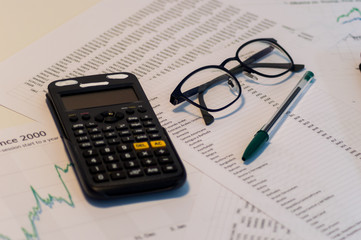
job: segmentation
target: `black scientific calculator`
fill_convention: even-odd
[[[137,78],[131,73],[121,72],[123,73],[106,74],[59,80],[50,83],[48,87],[47,100],[49,108],[54,118],[83,190],[89,197],[97,199],[106,199],[143,193],[155,192],[173,189],[179,187],[185,182],[186,174],[184,167],[166,131],[160,124]]]

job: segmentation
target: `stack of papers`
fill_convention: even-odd
[[[36,121],[30,124],[0,131],[0,188],[2,192],[0,199],[0,239],[256,239],[361,239],[361,209],[356,206],[361,200],[361,149],[359,145],[361,117],[359,110],[361,103],[359,72],[356,68],[359,59],[360,7],[354,2],[343,3],[323,1],[242,1],[187,0],[171,1],[146,0],[140,5],[127,1],[105,0],[17,54],[0,64],[0,74],[3,85],[0,91],[1,104]],[[45,102],[46,87],[51,81],[79,76],[122,71],[131,72],[138,76],[149,99],[162,124],[167,130],[187,169],[188,177],[187,184],[175,191],[102,203],[86,201],[81,191]],[[215,123],[205,127],[198,109],[186,103],[176,107],[169,103],[170,93],[188,73],[202,66],[221,63],[225,59],[233,56],[240,45],[250,39],[273,37],[291,54],[295,63],[305,64],[306,69],[315,72],[315,80],[285,119],[267,146],[251,164],[245,165],[241,159],[242,153],[254,134],[277,109],[304,73],[293,74],[283,82],[260,83],[239,77],[243,90],[241,99],[225,111],[215,114]],[[300,12],[310,14],[301,19],[289,18]]]

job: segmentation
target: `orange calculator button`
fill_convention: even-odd
[[[166,143],[162,140],[157,140],[159,141],[151,141],[150,143],[152,148],[157,148],[166,147]]]
[[[141,150],[148,149],[149,147],[149,146],[148,142],[139,142],[137,143],[133,143],[134,149],[137,150]]]

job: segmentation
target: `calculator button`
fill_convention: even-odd
[[[148,110],[146,108],[142,107],[138,107],[137,111],[138,109],[138,112],[143,113],[144,113]]]
[[[79,146],[81,149],[85,149],[93,147],[92,146],[90,142],[83,142],[85,143],[80,143]]]
[[[125,172],[121,171],[112,173],[111,174],[110,176],[112,180],[114,180],[125,179],[126,177],[126,176]]]
[[[108,155],[103,157],[104,162],[109,163],[117,162],[120,160],[114,155]]]
[[[154,122],[150,121],[145,121],[144,123],[143,121],[143,126],[146,127],[154,127],[155,126]]]
[[[133,122],[135,123],[130,123],[130,128],[134,129],[139,128],[143,127],[142,126],[140,122]]]
[[[117,125],[116,124],[116,129],[119,130],[124,130],[128,129],[126,124],[122,123]]]
[[[106,145],[106,144],[104,140],[98,140],[94,142],[94,146],[97,147],[101,147]]]
[[[135,116],[131,117],[129,117],[127,118],[127,122],[138,122],[139,120],[139,118]]]
[[[71,114],[69,115],[68,116],[68,117],[71,122],[75,122],[78,121],[78,116],[77,118],[76,114]]]
[[[156,156],[164,156],[169,155],[169,153],[167,149],[156,149],[154,152]]]
[[[135,169],[133,169],[128,171],[128,176],[131,177],[139,177],[144,175],[141,169],[139,168]]]
[[[144,121],[148,120],[152,120],[152,117],[149,115],[143,115],[142,117],[141,115],[141,120]]]
[[[148,142],[139,142],[137,143],[133,143],[133,146],[135,150],[140,150],[149,149],[149,145]]]
[[[151,151],[143,150],[142,151],[138,151],[137,154],[139,158],[147,158],[152,156],[152,155]]]
[[[83,153],[83,156],[86,157],[91,157],[99,155],[98,154],[96,150],[92,149],[88,149],[87,151],[86,149]]]
[[[98,166],[96,166],[90,167],[90,172],[93,174],[98,173],[105,172],[105,170],[104,166],[100,165]]]
[[[123,137],[130,136],[131,136],[131,132],[128,130],[124,130],[119,132],[119,136]]]
[[[80,143],[89,141],[89,140],[88,136],[81,136],[77,138],[76,139],[78,143]]]
[[[155,134],[150,134],[149,137],[151,140],[156,140],[161,139],[161,135],[157,133],[153,133]]]
[[[105,138],[109,139],[110,138],[116,138],[117,136],[118,135],[114,132],[108,132],[106,133],[105,134]]]
[[[145,141],[148,139],[147,135],[137,135],[139,136],[135,136],[135,140],[138,142]]]
[[[157,164],[155,160],[151,158],[145,158],[141,160],[143,166],[150,166],[155,165]]]
[[[158,133],[158,132],[157,128],[153,127],[149,127],[151,128],[147,128],[146,132],[149,133]]]
[[[149,168],[145,168],[145,171],[146,175],[153,175],[160,174],[161,172],[159,168],[160,167],[147,167]]]
[[[122,170],[120,169],[122,169],[121,164],[116,162],[117,163],[112,163],[107,165],[107,169],[110,171]]]
[[[113,138],[108,140],[108,144],[111,145],[119,144],[120,143],[120,139],[116,138]]]
[[[84,129],[82,128],[84,128],[84,124],[80,123],[78,124],[76,124],[72,125],[72,130]]]
[[[162,140],[157,140],[159,141],[151,141],[150,143],[152,148],[162,148],[166,147],[166,143]]]
[[[100,153],[103,155],[111,154],[115,153],[115,151],[113,147],[105,147],[100,149]]]
[[[142,129],[135,129],[132,131],[133,135],[143,134],[146,132]]]
[[[159,163],[162,164],[168,164],[173,163],[173,161],[171,157],[163,156],[164,157],[159,157],[158,160]]]
[[[98,126],[97,123],[93,122],[88,122],[88,124],[87,122],[85,126],[88,128],[94,128]]]
[[[76,137],[81,136],[82,136],[86,135],[86,131],[81,129],[77,130],[76,131],[75,129],[74,134]]]
[[[130,136],[128,137],[122,137],[121,139],[123,143],[129,143],[134,142],[134,138]]]
[[[162,171],[165,173],[169,173],[176,172],[177,170],[177,168],[173,165],[166,165],[162,167]]]
[[[104,122],[113,123],[119,120],[119,118],[117,118],[116,113],[111,111],[107,112],[109,113],[103,114],[102,112],[102,114],[104,117]]]
[[[130,168],[134,168],[139,167],[139,163],[138,162],[134,160],[132,160],[124,162],[124,167],[128,169]]]
[[[144,127],[154,127],[155,126],[154,122],[150,121],[146,121],[144,122],[143,123]]]
[[[88,131],[90,134],[94,134],[102,132],[99,130],[101,129],[94,127],[96,128],[92,128],[88,129]]]
[[[97,174],[93,177],[93,178],[95,182],[104,182],[109,181],[109,177],[105,174],[101,173]]]
[[[90,119],[91,118],[90,114],[86,113],[84,114],[83,115],[82,113],[81,118],[86,121]]]
[[[86,159],[87,164],[90,165],[97,165],[102,163],[102,161],[97,157],[94,157]]]
[[[106,126],[102,128],[103,132],[113,132],[114,130],[113,126]]]
[[[132,150],[133,149],[129,146],[131,145],[125,144],[120,144],[116,147],[118,152],[128,152]]]
[[[103,112],[99,115],[101,116],[105,119],[102,120],[106,123],[114,123],[118,121],[124,117],[124,114],[120,112],[114,113],[116,112],[109,111],[105,111],[107,112]],[[99,119],[101,119],[100,117]]]
[[[91,140],[95,141],[96,140],[102,140],[103,139],[103,135],[101,134],[93,134],[90,136]]]
[[[135,159],[135,157],[134,153],[130,152],[126,152],[128,153],[121,153],[120,155],[122,160],[126,161],[129,160]]]

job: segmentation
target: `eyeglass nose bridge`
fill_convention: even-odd
[[[243,74],[250,78],[254,80],[258,80],[258,78],[251,73],[255,72],[249,67],[243,63],[241,61],[238,56],[234,57],[231,57],[224,60],[220,65],[221,66],[227,69],[226,65],[230,62],[232,61],[236,61],[238,64],[239,65],[230,69],[229,70],[229,71],[232,75],[236,77],[241,74]]]
[[[239,57],[240,51],[248,45],[256,41],[256,40],[247,43],[238,48],[236,52],[236,56],[234,57],[228,58],[224,60],[221,64],[224,68],[226,64],[231,61],[237,61],[239,64],[239,66],[231,69],[231,73],[236,76],[242,73],[248,77],[254,80],[258,80],[258,78],[254,75],[251,73],[257,73],[263,76],[251,67],[247,65],[252,64],[274,51],[275,47],[276,46],[283,50],[283,48],[276,43],[278,42],[274,39],[258,39],[267,42],[269,42],[270,45],[262,50],[253,54],[243,62],[241,60]],[[293,66],[293,62],[292,59],[285,50],[285,53],[289,58]]]

